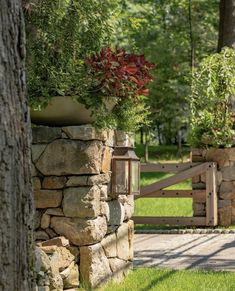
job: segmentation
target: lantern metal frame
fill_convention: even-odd
[[[111,188],[112,190],[112,194],[121,195],[139,195],[140,193],[140,160],[136,155],[133,147],[128,147],[118,146],[114,148],[114,150],[112,160],[112,184]],[[116,170],[116,163],[117,161],[128,162],[128,191],[124,193],[123,192],[119,192],[115,190],[116,184],[117,171]],[[132,169],[132,162],[138,162],[138,191],[132,191],[132,180],[133,176]]]

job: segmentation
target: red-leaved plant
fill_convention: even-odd
[[[86,63],[88,67],[89,73],[92,79],[92,92],[101,92],[105,96],[109,96],[121,98],[136,98],[141,95],[147,96],[149,92],[146,86],[152,79],[150,72],[155,67],[150,62],[146,61],[144,55],[140,55],[128,53],[123,49],[117,49],[113,51],[109,48],[103,48],[101,52],[91,56],[92,57],[87,58]]]

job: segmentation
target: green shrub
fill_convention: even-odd
[[[36,110],[40,110],[48,105],[50,98],[58,96],[71,96],[76,99],[90,109],[96,120],[95,125],[104,128],[116,128],[130,132],[136,131],[143,123],[147,125],[149,112],[148,108],[145,104],[144,96],[149,95],[146,86],[151,80],[150,72],[154,66],[145,60],[144,56],[127,53],[122,49],[111,50],[108,45],[112,29],[109,23],[113,8],[118,4],[119,0],[106,0],[102,1],[96,0],[56,0],[52,1],[44,0],[24,1],[27,39],[27,59],[26,63],[28,92],[31,106]],[[108,102],[115,106],[111,114],[106,107]]]
[[[93,0],[55,0],[51,1],[45,0],[25,1],[24,7],[26,23],[27,43],[27,60],[26,64],[27,74],[27,85],[31,106],[38,109],[47,105],[50,98],[56,96],[64,96],[68,95],[77,96],[82,95],[86,90],[88,85],[85,80],[86,74],[84,64],[85,57],[100,50],[102,46],[106,45],[111,32],[111,28],[108,21],[112,5],[116,1],[103,0],[105,1]]]
[[[235,134],[234,129],[234,119],[233,104],[235,100],[235,50],[228,48],[224,48],[221,52],[212,55],[204,59],[198,68],[193,72],[192,83],[192,93],[190,97],[191,109],[191,126],[189,136],[189,142],[194,147],[205,147],[209,146],[220,147],[228,147],[234,145],[234,138]]]

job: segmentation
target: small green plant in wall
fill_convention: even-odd
[[[211,146],[216,147],[230,147],[234,145],[235,129],[234,125],[235,121],[235,50],[228,48],[224,48],[220,53],[216,53],[204,59],[198,68],[194,70],[192,81],[192,93],[190,97],[191,109],[191,127],[189,137],[190,144],[194,147],[207,147]]]

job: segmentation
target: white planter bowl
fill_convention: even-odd
[[[56,97],[52,97],[47,107],[40,110],[36,110],[32,109],[30,110],[31,118],[32,123],[39,125],[61,126],[66,125],[77,125],[86,124],[94,122],[94,117],[91,116],[91,111],[86,109],[84,105],[75,100],[69,96],[60,96]],[[112,110],[115,104],[108,104],[107,106],[110,111]]]

